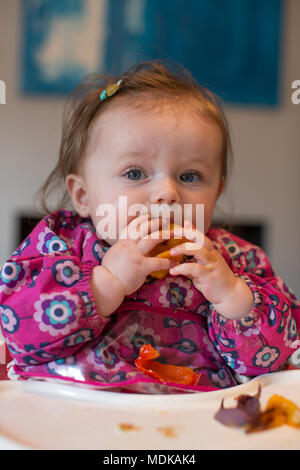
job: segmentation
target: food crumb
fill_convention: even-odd
[[[129,423],[119,423],[119,427],[121,431],[126,431],[124,432],[131,431],[139,431],[140,429],[140,427],[134,425]]]
[[[165,437],[177,437],[177,433],[174,427],[158,427],[157,430],[165,435]]]

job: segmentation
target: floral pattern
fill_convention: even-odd
[[[113,388],[148,393],[172,393],[189,390],[219,389],[234,386],[239,380],[282,369],[289,363],[289,367],[300,368],[300,305],[294,294],[274,272],[264,251],[222,229],[209,229],[207,236],[235,274],[246,282],[254,296],[253,307],[246,317],[236,320],[230,320],[221,316],[187,277],[180,276],[157,279],[148,276],[145,282],[137,291],[126,297],[116,311],[107,318],[101,316],[91,288],[92,269],[99,265],[110,247],[105,241],[99,239],[90,219],[84,219],[70,211],[59,211],[43,219],[3,266],[0,278],[0,318],[2,330],[13,360],[9,375],[25,379],[32,377],[66,379],[97,388]],[[134,362],[139,353],[141,344],[150,343],[160,352],[160,363],[190,367],[201,374],[199,383],[193,387],[161,383],[137,370]]]
[[[19,256],[23,251],[24,250],[31,244],[31,240],[29,235],[15,252],[14,252],[12,256]]]
[[[2,328],[5,332],[10,334],[16,332],[19,326],[19,319],[15,311],[10,307],[6,305],[0,305],[0,315]]]
[[[139,326],[135,333],[131,337],[126,334],[126,339],[125,343],[127,347],[133,346],[133,353],[134,357],[138,357],[140,347],[144,344],[151,344],[154,348],[161,343],[161,337],[157,334],[155,332],[152,328],[144,328],[143,326]]]
[[[240,320],[239,323],[240,332],[247,337],[254,335],[259,335],[260,330],[259,328],[261,324],[262,320],[260,316],[259,318],[258,315],[254,313],[250,314]]]
[[[101,244],[98,240],[96,241],[95,241],[92,248],[92,252],[94,257],[98,262],[101,261],[105,253],[105,247],[101,246]]]
[[[164,283],[160,289],[161,296],[159,297],[159,301],[163,306],[168,307],[178,308],[187,307],[191,305],[194,293],[191,288],[191,284],[188,280],[184,280],[178,277],[175,281],[172,277],[167,277]]]
[[[15,343],[10,340],[11,336],[7,336],[5,341],[9,351],[11,351],[9,352],[15,356],[18,355],[22,355],[26,354],[26,351],[24,347],[21,347]]]
[[[43,254],[56,253],[63,252],[67,250],[67,246],[65,242],[60,238],[53,233],[53,231],[48,228],[46,228],[44,232],[42,232],[38,235],[38,239],[39,241],[37,244],[37,248],[38,252]]]
[[[284,332],[284,339],[285,343],[287,346],[291,346],[295,341],[297,338],[297,326],[295,321],[292,317],[286,322],[286,326]]]
[[[20,290],[22,286],[26,283],[28,276],[30,272],[29,267],[29,262],[25,261],[21,262],[21,261],[15,262],[17,261],[7,261],[4,265],[1,271],[0,278],[0,293],[3,292],[6,294],[10,294],[14,291]]]
[[[94,339],[94,333],[92,329],[80,329],[75,333],[67,337],[66,338],[63,343],[63,348],[69,348],[83,344]]]
[[[279,348],[275,347],[264,346],[258,350],[255,355],[253,359],[253,363],[257,366],[260,367],[269,368],[278,358],[280,354]]]
[[[39,323],[40,330],[44,332],[46,331],[50,333],[50,335],[56,336],[60,334],[67,334],[78,326],[78,322],[80,313],[80,310],[77,297],[69,293],[69,291],[65,291],[61,293],[54,292],[50,295],[46,294],[42,294],[39,300],[34,304],[35,312],[33,316],[35,320]]]
[[[225,369],[221,369],[217,372],[209,372],[209,376],[212,384],[216,386],[218,388],[226,388],[235,385],[235,383],[228,373]]]
[[[54,278],[57,283],[61,285],[66,287],[70,287],[77,283],[81,276],[80,268],[70,260],[66,259],[67,260],[58,261],[53,265],[52,269],[52,273]]]
[[[120,363],[120,359],[116,353],[113,344],[110,344],[109,337],[104,343],[104,341],[97,344],[96,348],[91,348],[90,352],[87,355],[87,363],[92,364],[95,369],[115,369],[116,364]]]

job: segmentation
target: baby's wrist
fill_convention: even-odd
[[[239,320],[247,316],[250,312],[253,306],[254,300],[254,296],[251,290],[248,286],[243,279],[237,277],[233,288],[223,300],[219,303],[213,303],[213,308],[220,314],[224,317],[228,319],[235,320]]]
[[[103,266],[97,266],[93,268],[91,282],[91,286],[94,297],[99,309],[100,313],[103,317],[107,317],[115,311],[123,301],[125,296],[124,288],[121,282],[117,276]]]

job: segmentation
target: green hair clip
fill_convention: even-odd
[[[122,82],[122,79],[115,83],[109,84],[106,89],[103,90],[100,95],[100,100],[102,101],[109,97],[113,95],[118,91],[120,86]]]

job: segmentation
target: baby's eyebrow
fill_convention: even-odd
[[[187,156],[177,157],[175,161],[179,164],[186,165],[190,165],[194,163],[197,163],[206,167],[210,169],[212,166],[213,162],[209,161],[211,160],[206,159],[199,155]],[[144,151],[127,151],[123,153],[121,153],[120,158],[121,161],[130,158],[153,158],[155,154],[156,153],[149,151],[150,152]]]
[[[133,157],[143,157],[151,155],[151,153],[147,154],[147,152],[143,151],[128,151],[121,154],[120,157],[122,159]]]
[[[193,157],[185,157],[182,159],[182,163],[187,164],[197,163],[202,165],[208,168],[211,168],[212,164],[212,163],[210,160],[201,158],[201,156],[197,156]]]

